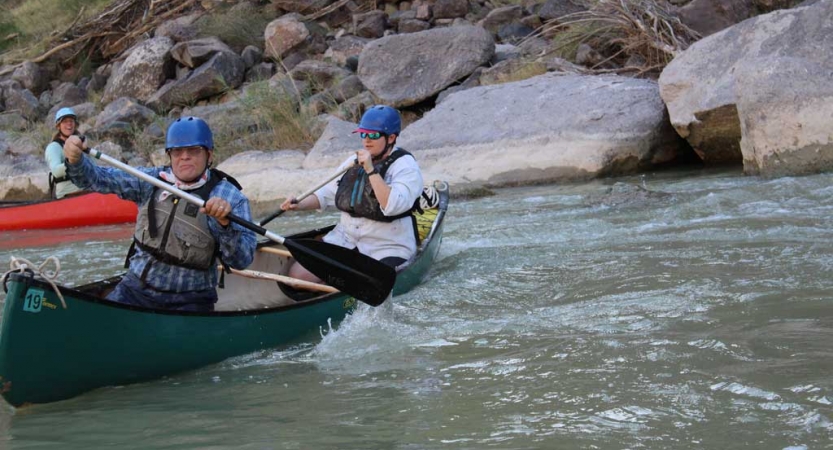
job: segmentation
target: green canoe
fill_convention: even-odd
[[[118,277],[73,288],[58,286],[66,304],[66,309],[49,283],[25,273],[11,273],[3,284],[7,293],[0,335],[0,391],[7,402],[16,407],[32,403],[46,403],[67,399],[98,387],[141,382],[215,363],[234,356],[314,338],[321,328],[340,321],[357,306],[357,300],[339,292],[316,293],[311,299],[297,301],[290,299],[274,280],[286,274],[288,259],[281,245],[262,241],[253,263],[244,274],[225,274],[225,288],[217,289],[220,298],[213,313],[163,311],[118,304],[102,298],[119,281]],[[439,208],[421,219],[420,227],[427,233],[414,259],[398,273],[393,291],[394,295],[406,292],[420,283],[428,272],[438,252],[442,238],[443,221],[448,203],[448,192],[446,183],[434,183],[440,195]],[[287,238],[313,237],[327,230],[323,228]]]

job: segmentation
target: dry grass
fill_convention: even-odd
[[[286,149],[310,149],[321,133],[320,125],[315,115],[308,113],[305,108],[298,108],[296,101],[288,95],[270,87],[267,81],[254,83],[246,90],[246,94],[239,99],[243,109],[241,115],[246,116],[256,125],[254,129],[240,130],[231,125],[221,124],[214,129],[215,145],[218,162],[238,152],[255,149],[267,150]]]
[[[52,14],[62,18],[64,10],[72,12],[74,19],[60,21],[61,25],[45,19],[33,21],[41,29],[52,31],[48,36],[41,36],[27,48],[24,43],[2,55],[3,64],[12,64],[27,60],[37,63],[50,61],[65,65],[75,65],[80,61],[90,61],[97,63],[116,57],[153,31],[161,23],[197,8],[197,0],[92,0],[88,2],[81,0],[34,0],[20,5],[13,10],[18,14],[26,14],[31,5],[39,5],[44,10],[38,14]],[[19,29],[25,21],[21,18],[10,22]],[[0,73],[14,70],[14,65]],[[35,37],[33,33],[24,35]],[[78,5],[73,10],[72,5]]]
[[[480,76],[480,81],[481,85],[486,85],[501,84],[523,80],[546,73],[547,71],[545,64],[539,61],[527,61],[517,60],[510,62],[511,69],[504,72],[498,72],[494,74],[487,72]]]
[[[21,2],[0,5],[0,52],[4,52],[2,56],[2,61],[15,60],[30,58],[48,49],[53,40],[60,40],[72,25],[93,16],[108,4],[111,0],[29,0]]]
[[[599,69],[611,64],[620,67],[622,71],[635,71],[639,75],[653,76],[657,74],[678,54],[700,38],[699,34],[687,27],[672,13],[665,9],[664,2],[653,0],[599,0],[586,11],[575,13],[549,21],[535,35],[555,35],[554,39],[558,53],[564,57],[574,56],[576,47],[582,43],[586,43],[604,55],[605,59],[592,68]],[[637,56],[642,63],[635,67],[624,68],[625,62],[633,56]]]
[[[253,45],[263,49],[264,35],[265,29],[271,19],[258,8],[251,6],[238,8],[203,16],[197,23],[199,30],[199,37],[216,36],[236,51],[240,53],[247,45]]]

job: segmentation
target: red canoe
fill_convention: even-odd
[[[0,231],[32,229],[50,229],[135,222],[137,214],[137,207],[135,203],[121,199],[113,194],[90,193],[81,195],[68,197],[61,199],[27,203],[14,203],[6,205],[0,204]]]

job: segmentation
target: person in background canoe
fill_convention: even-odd
[[[78,135],[78,127],[77,116],[71,108],[59,108],[54,119],[57,130],[52,141],[47,146],[45,150],[45,159],[50,171],[49,174],[49,180],[50,196],[55,199],[59,199],[66,196],[82,192],[82,189],[72,183],[66,176],[65,158],[63,152],[63,147],[67,138],[72,135]]]
[[[395,267],[405,262],[416,253],[417,247],[414,221],[411,212],[423,190],[423,177],[415,158],[405,150],[396,146],[396,140],[401,130],[401,119],[397,110],[388,106],[376,105],[367,110],[354,133],[360,133],[363,147],[341,164],[340,169],[356,164],[344,174],[340,180],[329,183],[311,195],[299,201],[293,197],[283,202],[281,206],[282,210],[299,210],[322,209],[333,206],[342,211],[339,223],[322,238],[325,242],[353,249],[389,265]],[[309,281],[320,282],[318,278],[296,262],[290,267],[289,276]]]
[[[124,199],[136,202],[139,206],[133,246],[128,254],[129,271],[107,298],[114,301],[147,307],[193,311],[212,311],[218,298],[216,288],[218,282],[217,259],[225,266],[242,269],[252,263],[256,246],[256,237],[254,232],[230,221],[227,217],[230,213],[251,222],[250,205],[236,180],[218,170],[210,168],[213,160],[213,136],[207,122],[195,117],[182,117],[169,126],[166,136],[166,151],[170,159],[170,166],[138,169],[206,200],[203,208],[180,200],[173,195],[116,168],[97,166],[81,152],[88,145],[77,136],[68,138],[64,147],[68,177],[81,188],[104,193],[114,193]]]

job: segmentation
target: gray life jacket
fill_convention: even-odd
[[[401,218],[411,216],[411,212],[415,209],[419,209],[419,203],[418,198],[413,208],[397,216],[386,216],[383,212],[365,170],[360,164],[348,170],[339,181],[335,199],[335,205],[338,209],[347,213],[354,217],[362,217],[383,222],[392,222]],[[389,167],[399,158],[405,156],[414,156],[400,147],[387,158],[374,166],[383,179]]]
[[[146,208],[140,208],[133,237],[135,246],[148,253],[161,262],[196,270],[208,270],[214,266],[215,257],[219,256],[219,247],[208,226],[208,216],[199,212],[200,206],[183,201],[174,195],[170,195],[164,201],[157,201],[158,189],[154,189]],[[227,174],[215,169],[211,169],[211,175],[206,184],[189,192],[207,201],[215,186],[225,179],[240,189],[239,183]],[[129,260],[135,250],[131,245],[125,266],[129,266]],[[151,265],[149,263],[141,277],[143,281]]]

